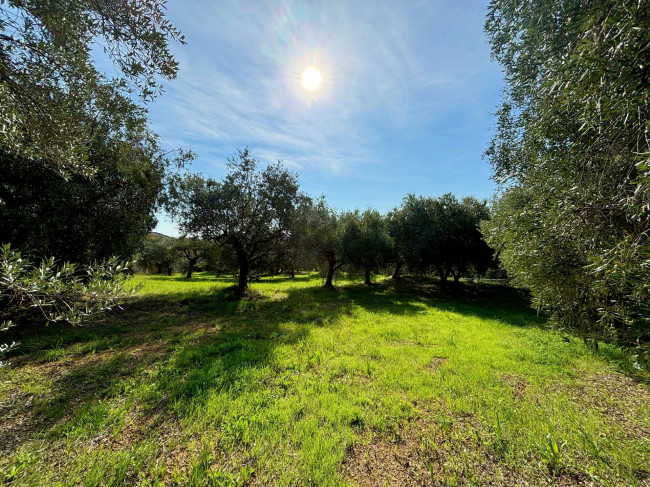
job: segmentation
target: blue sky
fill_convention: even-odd
[[[301,189],[313,196],[324,194],[332,207],[346,209],[373,207],[383,212],[390,210],[409,192],[433,197],[447,192],[488,198],[494,190],[489,166],[482,158],[495,124],[494,115],[503,82],[500,67],[491,61],[483,27],[488,1],[475,0],[381,1],[319,1],[169,0],[167,17],[185,33],[187,45],[172,46],[180,67],[178,79],[165,83],[165,93],[149,107],[152,128],[163,137],[165,146],[190,148],[199,154],[190,170],[220,179],[225,173],[225,161],[245,145],[262,164],[280,159],[299,174]],[[320,87],[312,93],[305,90],[299,79],[307,66],[317,66],[324,79]],[[178,234],[163,215],[156,231]]]

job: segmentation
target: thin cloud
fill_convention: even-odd
[[[262,2],[254,0],[173,0],[168,3],[168,18],[183,31],[189,44],[173,48],[180,65],[179,78],[165,85],[167,92],[150,107],[152,125],[168,146],[191,148],[200,155],[191,169],[220,179],[225,172],[225,161],[244,145],[264,164],[281,160],[300,175],[301,187],[315,195],[325,193],[332,206],[347,208],[373,206],[383,211],[395,205],[408,192],[436,195],[449,191],[486,197],[493,191],[488,165],[481,161],[494,121],[491,113],[499,100],[502,77],[499,67],[491,62],[482,28],[489,0],[415,0],[407,2],[379,0],[273,0]],[[312,64],[323,73],[323,85],[311,95],[300,86],[301,72]]]
[[[190,47],[180,50],[181,75],[152,112],[156,129],[166,138],[204,139],[203,145],[255,145],[265,152],[283,154],[299,168],[310,165],[337,170],[372,158],[377,146],[377,125],[369,124],[369,120],[379,120],[397,130],[422,123],[418,115],[423,107],[447,109],[462,98],[451,94],[455,85],[473,81],[465,67],[444,66],[453,62],[440,46],[426,44],[428,21],[440,12],[439,6],[431,2],[409,4],[409,8],[394,2],[281,2],[264,4],[238,1],[201,4],[197,1],[183,2],[183,9],[171,10],[170,17],[186,31]],[[298,79],[301,69],[312,63],[322,63],[324,78],[323,92],[310,99],[299,87]],[[437,90],[440,94],[438,101],[430,101],[423,93]],[[440,69],[431,69],[431,61],[440,63]],[[472,67],[479,75],[483,70]]]

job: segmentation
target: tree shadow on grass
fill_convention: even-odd
[[[545,316],[538,314],[530,305],[530,296],[528,291],[500,284],[476,283],[448,283],[447,289],[443,291],[438,280],[429,278],[407,278],[396,280],[383,281],[397,293],[417,299],[440,310],[453,312],[485,319],[495,319],[515,327],[548,327],[548,321]]]
[[[494,296],[510,292],[504,288],[462,292],[462,296],[442,295],[432,282],[400,282],[371,285],[352,285],[333,291],[319,287],[282,288],[275,296],[236,301],[230,299],[230,289],[217,286],[203,290],[180,291],[172,295],[151,295],[133,298],[119,310],[96,318],[83,327],[52,325],[37,331],[17,328],[15,338],[23,341],[18,354],[11,358],[13,369],[35,370],[50,390],[44,393],[15,393],[10,408],[22,407],[24,430],[11,430],[11,425],[0,425],[0,452],[13,451],[38,433],[55,440],[80,429],[91,408],[99,408],[104,399],[121,397],[144,381],[147,386],[141,410],[153,412],[172,409],[181,416],[214,393],[264,387],[257,383],[249,371],[270,366],[277,346],[293,345],[307,338],[315,327],[335,326],[341,317],[352,316],[358,307],[375,312],[402,315],[421,313],[422,302],[440,309],[490,318],[496,314],[509,323],[519,327],[532,318],[521,299],[513,295],[504,307]],[[90,427],[88,434],[96,434],[109,426],[101,417],[94,429]],[[0,410],[8,407],[0,399]],[[11,434],[1,434],[3,429]]]
[[[37,434],[54,439],[72,434],[87,415],[88,408],[108,398],[115,398],[128,393],[125,387],[136,387],[139,381],[149,381],[148,396],[145,400],[151,410],[195,404],[214,392],[236,390],[249,370],[269,365],[276,347],[290,345],[306,339],[313,327],[333,326],[341,316],[351,316],[357,304],[342,293],[316,287],[283,289],[278,295],[258,299],[235,301],[230,299],[230,289],[215,286],[207,290],[195,290],[169,295],[151,295],[130,299],[120,310],[93,318],[86,326],[76,327],[54,324],[39,329],[15,328],[9,338],[23,342],[11,359],[13,371],[26,373],[30,381],[39,381],[47,392],[24,393],[17,382],[11,401],[0,401],[0,412],[10,408],[20,410],[22,431],[7,424],[0,426],[0,452],[14,451]],[[390,305],[391,312],[406,313],[411,304],[395,302]],[[147,375],[147,370],[155,370],[154,379]],[[388,309],[390,299],[384,298]]]
[[[183,283],[197,282],[236,283],[237,279],[235,275],[230,275],[224,274],[217,276],[212,272],[202,272],[200,273],[194,273],[193,277],[188,279],[184,274],[176,274],[169,276],[162,274],[154,274],[148,276],[155,281],[161,281]],[[249,279],[252,284],[273,284],[285,282],[308,282],[314,278],[314,274],[298,274],[293,278],[288,275],[267,276],[263,276],[258,279]]]
[[[162,274],[155,274],[147,276],[155,282],[159,281],[183,283],[194,283],[199,282],[203,283],[208,282],[223,283],[236,282],[236,279],[232,275],[228,276],[223,275],[219,276],[215,276],[214,274],[196,273],[192,278],[188,278],[183,274],[181,275],[177,274],[170,276]]]

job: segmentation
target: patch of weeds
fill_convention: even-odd
[[[436,465],[440,462],[441,455],[440,452],[440,447],[434,439],[427,435],[422,438],[420,447],[422,460],[433,482],[437,477]]]
[[[26,451],[21,451],[15,455],[12,462],[1,470],[2,477],[5,481],[10,482],[14,480],[31,464],[35,462],[36,456],[32,452]]]
[[[250,466],[244,466],[233,472],[231,469],[224,468],[218,465],[218,460],[214,453],[213,444],[209,441],[204,441],[200,447],[198,455],[190,462],[188,470],[176,468],[170,472],[171,480],[171,485],[175,487],[240,487],[248,484],[254,473],[254,469]],[[189,447],[197,445],[190,442]],[[168,485],[167,481],[162,484]],[[149,485],[160,485],[157,483]]]
[[[439,426],[441,430],[444,434],[449,434],[451,431],[454,423],[452,419],[446,416],[440,416],[436,421]]]
[[[285,374],[277,379],[275,383],[277,387],[281,390],[284,395],[292,385],[293,383],[293,379],[291,375],[287,373],[285,373]]]
[[[68,350],[64,346],[63,339],[59,338],[55,344],[50,348],[42,352],[41,358],[43,362],[57,362],[66,356]]]
[[[321,354],[317,352],[313,352],[315,353],[310,353],[308,357],[306,366],[306,370],[311,370],[317,367],[321,362]]]
[[[248,484],[254,473],[254,468],[248,466],[240,467],[239,471],[234,474],[223,470],[214,470],[209,472],[208,477],[209,485],[215,487],[242,487]]]
[[[50,362],[56,362],[60,360],[65,357],[66,353],[67,353],[65,348],[53,348],[43,353],[43,361]]]
[[[491,448],[497,456],[501,458],[505,458],[508,452],[508,445],[504,437],[503,425],[499,415],[498,411],[495,411],[495,420],[492,426],[493,436],[491,443]]]
[[[69,439],[81,439],[88,438],[97,434],[105,427],[110,416],[111,411],[111,407],[108,403],[100,401],[86,403],[82,408],[81,411],[75,414],[74,418],[65,425],[62,430],[61,434]]]
[[[371,361],[367,360],[365,362],[365,372],[368,378],[371,378],[372,376],[372,372],[370,362]]]
[[[598,444],[585,430],[581,425],[575,425],[581,438],[582,438],[585,445],[592,455],[597,461],[602,463],[609,464],[608,460],[604,457]]]
[[[253,419],[240,414],[234,413],[225,418],[221,426],[223,437],[227,442],[234,445],[239,444],[248,444],[250,441],[250,433],[252,420]]]
[[[563,464],[565,443],[563,442],[559,443],[549,434],[548,434],[544,443],[537,445],[543,462],[546,466],[550,474],[554,477],[558,475],[564,468]]]

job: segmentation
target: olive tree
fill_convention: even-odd
[[[346,259],[343,244],[343,226],[340,214],[328,206],[324,199],[321,198],[311,209],[309,219],[308,227],[310,244],[314,250],[318,261],[325,264],[325,282],[324,287],[330,289],[334,289],[333,281],[335,273],[346,263]]]
[[[157,273],[160,274],[165,271],[169,277],[173,274],[174,268],[177,263],[180,259],[180,255],[175,243],[177,239],[162,235],[151,235],[145,240],[142,251],[140,260],[140,264],[147,268],[155,267]]]
[[[235,157],[229,159],[227,165],[229,172],[221,182],[197,175],[189,175],[177,181],[170,192],[168,207],[171,215],[179,222],[183,233],[227,246],[236,256],[239,269],[239,278],[236,290],[240,294],[247,290],[249,273],[252,267],[278,248],[288,236],[291,219],[297,204],[301,198],[297,176],[288,170],[279,162],[258,171],[258,161],[254,159],[248,149],[240,150]]]
[[[442,289],[446,289],[449,276],[453,277],[456,283],[472,267],[479,269],[485,268],[492,259],[492,251],[483,240],[479,228],[480,222],[488,216],[487,203],[468,196],[460,201],[453,195],[448,193],[438,198],[429,198],[407,195],[400,207],[392,212],[392,228],[398,255],[412,271],[423,273],[434,271],[439,277]]]
[[[545,0],[522,2],[515,0],[494,0],[491,4],[486,26],[494,58],[503,66],[507,82],[499,115],[497,130],[487,155],[493,166],[495,179],[504,185],[493,218],[484,228],[489,242],[500,251],[500,257],[510,275],[533,292],[534,305],[547,310],[557,324],[580,332],[588,343],[597,346],[598,339],[612,339],[640,350],[650,341],[650,212],[650,70],[650,17],[647,3],[634,0],[603,1]]]
[[[88,130],[87,117],[107,113],[114,118],[114,124],[124,127],[145,117],[146,113],[132,101],[138,97],[146,103],[163,90],[159,79],[175,79],[178,66],[169,49],[168,42],[184,42],[183,35],[164,17],[165,0],[134,0],[126,2],[119,0],[11,0],[0,3],[0,136],[0,147],[13,156],[39,161],[62,172],[74,172],[88,174],[94,172],[92,161],[88,161]],[[115,67],[116,79],[107,79],[95,66],[93,48],[103,51]]]
[[[173,241],[173,249],[178,256],[179,260],[183,260],[183,269],[185,270],[186,278],[191,279],[194,271],[198,263],[206,259],[210,253],[210,243],[199,238],[183,236]]]
[[[79,326],[87,316],[119,306],[121,300],[131,292],[125,284],[131,273],[132,262],[121,262],[113,258],[92,266],[80,266],[70,263],[59,263],[52,258],[42,261],[36,265],[11,248],[9,244],[5,244],[0,247],[0,332],[27,321],[32,322],[37,321],[43,323],[64,322]],[[17,343],[0,344],[0,359],[8,352],[17,347]],[[4,362],[0,360],[0,367]]]
[[[143,240],[156,224],[155,212],[159,207],[159,198],[175,163],[161,148],[157,137],[141,125],[132,126],[128,130],[120,131],[110,125],[110,121],[105,120],[101,123],[95,122],[88,143],[88,157],[96,171],[92,177],[72,172],[65,177],[58,171],[42,161],[21,158],[0,150],[0,236],[25,255],[36,260],[53,256],[58,259],[87,264],[116,255],[129,259],[138,249]]]
[[[473,197],[464,197],[460,202],[455,204],[451,215],[456,221],[454,231],[456,232],[454,236],[455,243],[454,262],[450,272],[456,283],[464,276],[471,272],[475,275],[484,275],[488,268],[495,266],[494,251],[486,242],[481,233],[480,226],[482,222],[489,220],[490,212],[486,200],[479,200]]]
[[[308,197],[303,197],[299,202],[293,214],[289,223],[289,230],[287,238],[283,241],[278,251],[278,255],[279,261],[282,267],[289,272],[291,278],[294,278],[296,270],[314,269],[316,264],[316,252],[310,233],[310,226],[313,222],[314,210],[314,203],[312,199]]]
[[[371,272],[387,261],[391,255],[393,243],[388,231],[386,221],[382,215],[376,210],[369,209],[361,213],[357,211],[345,214],[342,218],[343,222],[342,245],[348,261],[352,266],[361,269],[364,273],[364,281],[365,285],[371,285]]]
[[[406,209],[402,206],[393,209],[386,215],[386,221],[388,232],[393,244],[391,250],[391,254],[388,260],[394,264],[394,270],[392,276],[393,279],[400,279],[408,255],[411,249],[408,246],[406,219]]]

